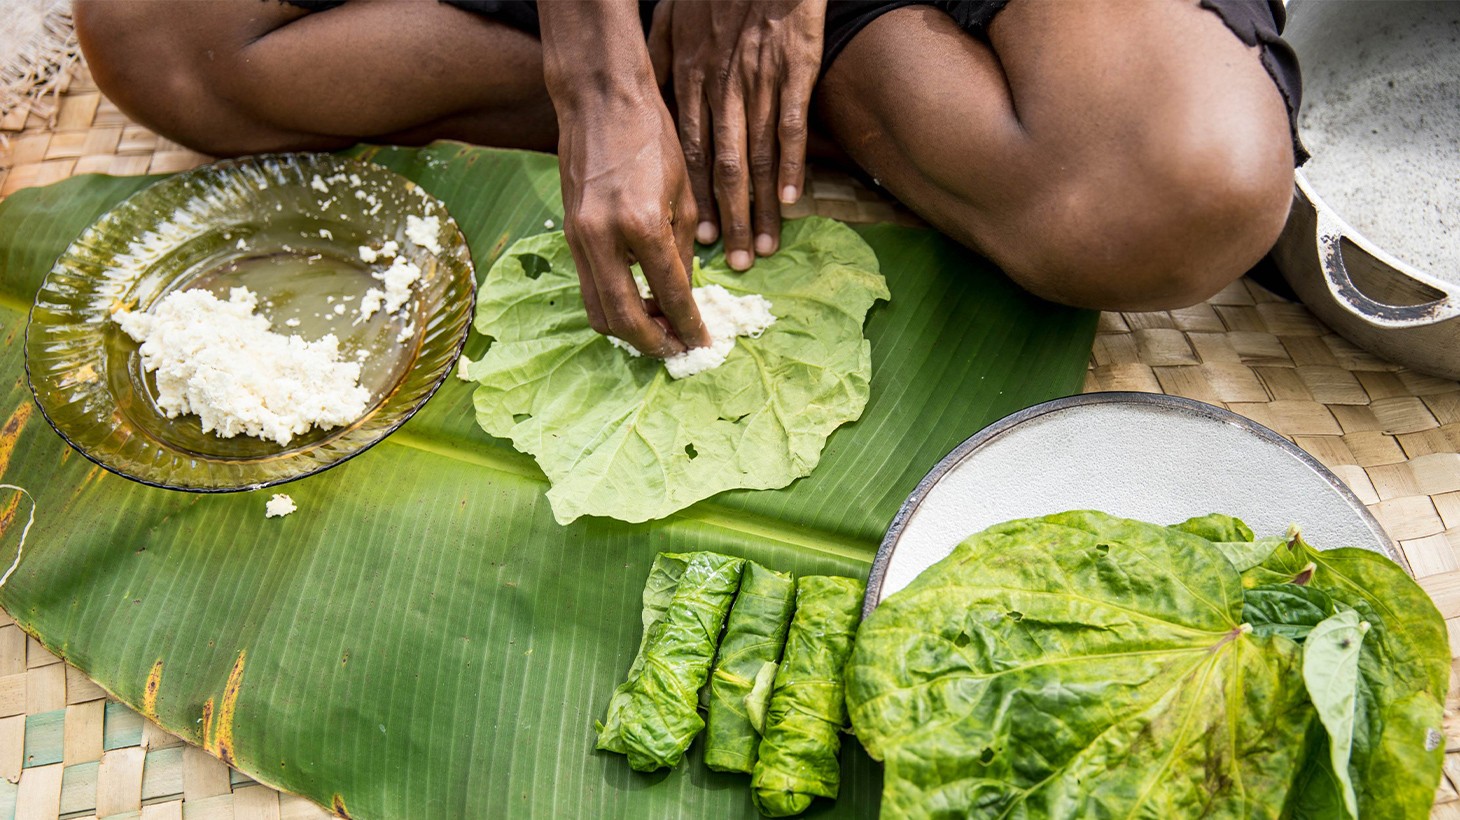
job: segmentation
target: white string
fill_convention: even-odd
[[[7,580],[18,567],[25,542],[31,527],[34,523],[37,504],[34,498],[28,491],[21,487],[9,484],[0,484],[0,489],[9,489],[18,491],[28,499],[32,505],[27,523],[23,529],[15,558],[11,565],[0,577],[0,587],[3,587]]]

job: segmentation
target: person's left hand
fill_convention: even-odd
[[[780,203],[794,203],[803,192],[810,100],[820,69],[826,0],[666,0],[656,11],[650,35],[650,52],[661,85],[671,74],[677,106],[679,135],[699,214],[696,239],[710,244],[723,232],[727,263],[736,270],[748,270],[756,255],[768,256],[779,247]]]

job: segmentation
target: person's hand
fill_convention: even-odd
[[[748,270],[756,255],[771,255],[779,245],[780,203],[795,203],[803,191],[810,99],[820,68],[826,0],[669,0],[656,11],[649,47],[661,82],[666,71],[671,75],[679,116],[679,135],[700,220],[696,232],[699,241],[710,244],[723,232],[727,261],[733,269]]]
[[[627,103],[609,102],[560,117],[559,158],[563,182],[566,235],[578,269],[584,303],[593,329],[625,340],[645,354],[663,357],[710,343],[692,296],[690,275],[695,207],[685,167],[667,110],[655,92],[651,98]],[[630,272],[630,259],[638,260],[655,298],[652,303],[642,299]]]
[[[583,300],[593,329],[623,339],[645,354],[663,358],[710,342],[692,295],[690,273],[696,208],[674,126],[656,86],[639,31],[635,5],[543,3],[545,66],[559,122],[559,157],[565,213],[564,231],[578,270]],[[634,260],[640,264],[655,299],[642,299],[629,269]],[[605,48],[605,42],[632,43],[617,50]],[[600,39],[629,26],[606,41]]]

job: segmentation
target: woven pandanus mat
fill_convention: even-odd
[[[1222,406],[1276,430],[1316,457],[1349,484],[1398,544],[1451,627],[1452,649],[1460,655],[1460,383],[1418,374],[1364,352],[1334,334],[1302,307],[1243,279],[1202,304],[1176,311],[1102,315],[1085,383],[1086,391],[1129,390],[1177,395]],[[40,647],[0,613],[0,819],[98,818],[284,820],[329,816],[306,800],[272,791],[155,727]],[[0,196],[83,173],[134,174],[178,171],[209,160],[131,122],[97,90],[83,64],[74,70],[49,115],[21,108],[1,117]],[[816,214],[851,222],[920,223],[912,214],[845,174],[816,168],[803,201],[785,211],[788,217]],[[1454,675],[1446,712],[1447,763],[1432,818],[1460,818],[1460,688]]]

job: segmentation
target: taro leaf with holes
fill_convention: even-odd
[[[933,232],[882,225],[856,228],[877,253],[897,298],[874,309],[865,329],[873,344],[871,397],[862,419],[832,435],[816,473],[782,490],[726,493],[648,526],[588,519],[561,528],[543,499],[547,481],[532,461],[482,432],[475,422],[469,385],[450,377],[422,412],[378,446],[341,466],[283,488],[300,506],[289,518],[263,519],[271,491],[203,496],[148,488],[103,472],[65,445],[36,412],[24,380],[21,342],[30,301],[54,259],[98,214],[152,180],[88,176],[13,194],[0,208],[0,481],[28,487],[40,505],[19,568],[0,591],[0,601],[21,626],[126,701],[194,743],[203,741],[203,711],[210,699],[218,713],[231,690],[226,754],[251,777],[331,805],[336,794],[353,817],[755,817],[744,777],[705,769],[695,744],[680,767],[651,777],[634,773],[620,755],[593,752],[593,725],[640,643],[643,583],[656,553],[714,549],[794,572],[863,576],[897,507],[939,457],[983,425],[1035,402],[1080,390],[1096,316],[1049,306],[1021,293],[979,260]],[[445,202],[467,237],[480,277],[511,242],[562,221],[556,160],[551,156],[441,144],[423,149],[366,149],[365,155],[412,178]],[[852,743],[842,745],[842,794],[824,812],[853,817],[875,816],[879,772]],[[10,564],[25,518],[24,499],[0,490],[0,564]],[[479,359],[487,340],[473,334],[466,353]]]
[[[735,602],[728,619],[724,636],[720,643],[710,684],[705,747],[705,765],[720,771],[751,772],[756,759],[761,730],[755,726],[747,706],[758,676],[766,665],[775,666],[781,656],[796,599],[796,581],[790,574],[777,572],[753,562],[747,562]]]
[[[553,484],[547,496],[561,524],[588,513],[636,522],[659,518],[728,488],[780,488],[815,469],[827,437],[835,428],[860,416],[868,398],[872,354],[861,327],[873,302],[889,295],[871,248],[847,226],[816,216],[784,224],[779,251],[742,274],[728,268],[721,253],[695,271],[695,285],[719,284],[735,295],[759,294],[769,299],[776,320],[761,336],[740,338],[724,365],[688,378],[671,379],[661,361],[628,355],[589,327],[571,251],[562,233],[545,234],[514,243],[488,274],[479,297],[475,328],[495,341],[484,358],[469,365],[466,377],[481,384],[474,397],[480,424],[488,433],[509,438],[519,450],[533,455]]]
[[[1282,636],[1258,636],[1243,628],[1241,579],[1217,549],[1197,535],[1094,513],[1078,512],[999,524],[970,538],[904,589],[886,599],[864,622],[848,670],[847,695],[854,730],[871,755],[886,762],[882,816],[1134,817],[1279,816],[1285,795],[1298,772],[1313,711],[1302,684],[1300,647]]]

